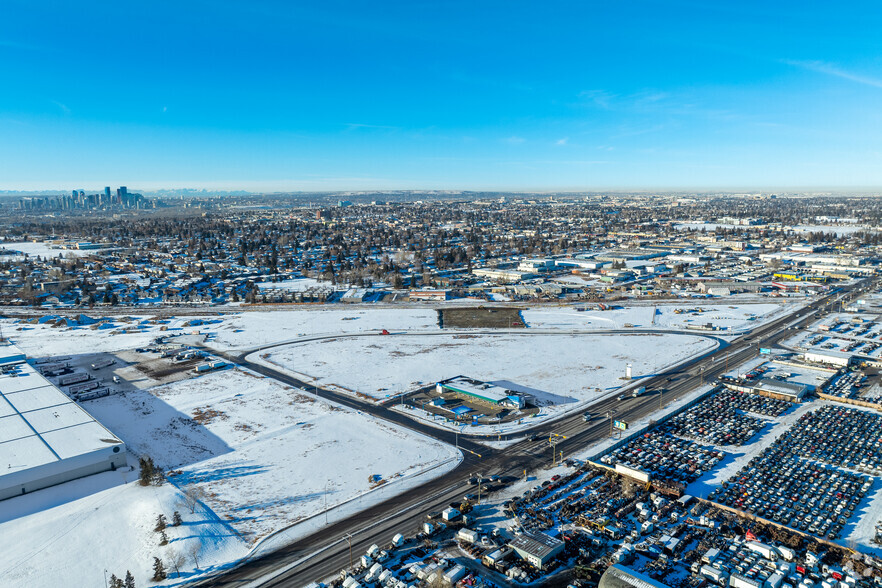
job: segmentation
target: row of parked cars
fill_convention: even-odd
[[[620,464],[647,472],[652,479],[673,481],[683,483],[691,483],[710,470],[725,456],[724,452],[716,449],[703,447],[692,441],[678,438],[660,429],[656,428],[636,438],[624,446],[620,447],[601,457],[601,462],[610,465]]]
[[[882,417],[861,410],[831,406],[807,413],[772,445],[711,494],[710,499],[725,505],[752,513],[798,530],[830,539],[838,538],[849,519],[872,487],[872,479],[860,473],[841,469],[865,462],[870,455],[866,450],[868,446],[874,447],[878,455]]]
[[[742,393],[725,390],[721,390],[687,410],[678,414],[665,423],[661,428],[670,434],[714,445],[742,445],[751,439],[765,424],[764,420],[739,411],[733,406],[732,397]]]
[[[847,371],[833,378],[824,389],[824,393],[837,397],[850,399],[857,398],[861,395],[861,389],[867,378],[862,373],[855,371]]]
[[[781,439],[788,444],[793,453],[805,458],[874,475],[882,475],[882,415],[858,409],[841,406],[826,406],[819,409],[802,415],[798,421]]]
[[[756,515],[799,530],[832,540],[837,539],[857,507],[872,485],[872,481],[865,476],[815,463],[802,461],[778,446],[771,448],[755,459],[710,495],[709,499]]]

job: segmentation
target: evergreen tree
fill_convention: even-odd
[[[167,573],[164,567],[164,565],[161,559],[157,557],[154,557],[154,562],[153,566],[154,574],[152,578],[153,582],[158,582],[163,580],[167,578]]]
[[[160,541],[159,546],[164,546],[168,544],[169,540],[165,531],[166,530],[162,530],[161,532],[160,530]]]
[[[131,572],[127,570],[125,578],[124,587],[125,588],[135,588],[135,583],[134,578],[131,573]]]
[[[115,576],[115,574],[112,574],[110,580],[109,584],[109,588],[124,588],[124,585],[122,580]]]
[[[183,523],[181,515],[178,511],[174,511],[172,525],[175,526],[179,526]]]
[[[156,525],[154,531],[157,532],[161,532],[167,527],[166,518],[163,514],[158,514]]]
[[[154,476],[154,465],[150,457],[140,457],[139,460],[140,476],[139,481],[140,485],[145,486],[150,484]]]

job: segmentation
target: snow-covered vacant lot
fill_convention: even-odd
[[[628,306],[605,311],[594,310],[578,311],[571,307],[537,307],[523,311],[524,320],[530,328],[587,329],[622,329],[627,323],[642,329],[682,329],[702,326],[709,322],[721,331],[717,333],[722,336],[737,334],[741,330],[752,327],[776,317],[788,310],[792,310],[793,305],[767,304],[698,304],[686,305],[660,305]]]
[[[464,375],[486,381],[506,380],[520,385],[571,398],[577,403],[596,398],[603,391],[622,385],[626,364],[632,363],[634,378],[656,373],[664,367],[717,347],[716,340],[696,335],[666,334],[596,334],[584,335],[532,333],[528,331],[495,335],[454,334],[360,337],[336,337],[317,342],[280,347],[260,355],[275,365],[313,377],[320,386],[333,384],[377,398],[381,398],[458,375]],[[546,407],[549,414],[573,409],[574,403]]]
[[[443,462],[448,469],[457,463],[455,449],[346,408],[340,407],[253,373],[236,369],[223,371],[142,391],[135,391],[92,401],[88,406],[94,416],[119,435],[137,453],[150,455],[165,471],[172,470],[171,483],[186,489],[195,485],[205,490],[207,505],[249,543],[269,533],[318,512],[351,499],[372,489],[368,478],[375,475],[390,484]]]

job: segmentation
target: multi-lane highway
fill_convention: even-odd
[[[546,439],[552,432],[566,437],[555,448],[565,456],[609,436],[609,420],[602,415],[615,410],[614,419],[636,422],[659,410],[660,406],[676,399],[758,354],[760,348],[772,346],[793,333],[789,329],[803,326],[817,319],[818,315],[853,297],[860,285],[854,285],[840,290],[757,328],[714,351],[680,365],[673,370],[640,380],[648,392],[640,397],[621,400],[612,396],[595,403],[589,409],[597,417],[586,423],[580,414],[561,418],[518,433],[522,439],[501,450],[494,450],[478,443],[476,438],[461,434],[457,442],[466,451],[462,462],[454,471],[367,509],[354,516],[327,526],[323,529],[270,554],[246,560],[230,570],[223,571],[196,583],[205,586],[242,586],[299,587],[334,574],[350,564],[350,551],[356,559],[372,544],[388,544],[395,533],[414,533],[427,512],[440,510],[470,491],[467,480],[477,471],[484,475],[517,476],[551,462],[551,452]],[[363,401],[351,396],[329,390],[317,389],[315,393],[330,400],[394,422],[448,443],[454,443],[454,433],[434,427],[381,404]],[[246,355],[225,354],[226,358],[252,370],[290,385],[313,390],[311,386],[285,373],[248,359]],[[538,440],[530,441],[525,435],[537,433]]]

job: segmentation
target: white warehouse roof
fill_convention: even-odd
[[[98,422],[87,412],[47,380],[25,361],[22,353],[20,361],[1,362],[4,371],[0,375],[0,499],[24,493],[86,475],[125,465],[124,443]],[[21,354],[13,345],[7,345],[0,347],[0,357]]]

